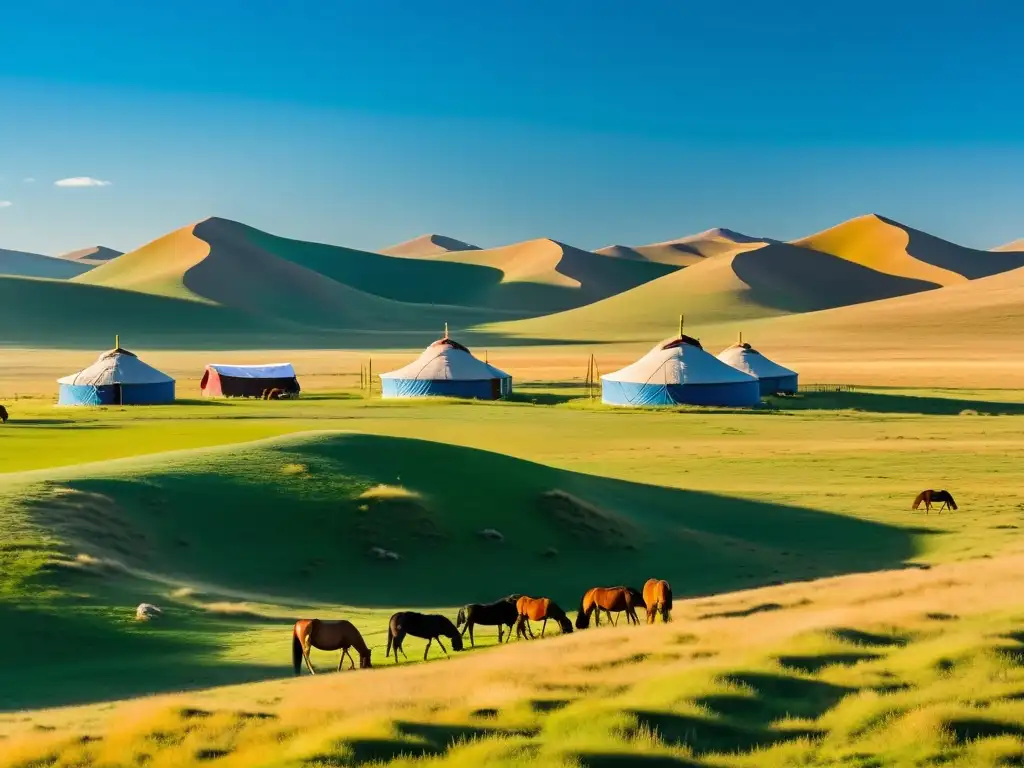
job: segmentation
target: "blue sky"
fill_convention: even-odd
[[[208,214],[230,217],[278,234],[374,249],[432,230],[489,246],[543,235],[585,247],[664,240],[715,226],[780,238],[798,237],[871,210],[967,245],[986,247],[1024,236],[1024,60],[1018,45],[1024,10],[1018,2],[866,1],[856,3],[653,0],[645,3],[428,0],[281,3],[264,0],[159,3],[35,0],[5,5],[0,20],[0,204],[0,247],[54,253],[98,242],[125,250]],[[109,186],[57,187],[55,180],[88,176]]]

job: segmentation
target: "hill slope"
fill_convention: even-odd
[[[426,234],[381,250],[380,253],[387,255],[406,257],[427,257],[452,252],[472,250],[480,250],[477,246],[447,236],[435,234]]]
[[[725,228],[714,228],[701,233],[673,240],[641,246],[614,245],[599,249],[595,252],[606,255],[635,260],[648,261],[685,267],[697,263],[708,257],[754,249],[766,244],[769,240],[753,238]]]
[[[793,241],[794,245],[828,253],[888,274],[945,285],[949,285],[995,274],[1024,265],[1024,255],[974,250],[957,245],[877,215],[873,214],[859,217],[805,238]]]
[[[591,340],[657,340],[672,331],[674,318],[684,312],[688,323],[702,325],[813,311],[933,289],[934,284],[881,273],[844,259],[784,243],[771,243],[752,250],[716,256],[611,298],[574,310],[546,317],[495,325],[491,330],[509,335],[536,338]]]
[[[0,275],[57,279],[69,279],[89,271],[92,267],[88,264],[80,264],[60,258],[25,252],[0,249]]]

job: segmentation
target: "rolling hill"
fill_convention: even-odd
[[[212,218],[171,233],[80,278],[81,282],[202,300],[261,311],[271,307],[275,314],[306,324],[310,309],[354,302],[357,293],[367,305],[359,311],[367,324],[376,310],[365,298],[374,297],[421,306],[404,311],[407,318],[427,307],[478,308],[471,316],[532,316],[583,305],[634,287],[673,269],[662,265],[627,263],[542,239],[498,249],[450,252],[428,259],[404,258],[281,238],[226,219]],[[337,324],[332,312],[319,312],[317,323]]]
[[[480,250],[477,246],[447,236],[435,234],[426,234],[421,236],[381,250],[380,254],[411,258],[430,257],[450,252],[474,250]]]
[[[870,214],[853,219],[808,237],[793,241],[794,245],[821,251],[887,274],[929,282],[939,285],[950,285],[999,273],[1024,265],[1024,254],[1019,254],[976,250],[957,245],[875,214]]]
[[[596,253],[622,258],[641,261],[647,261],[684,267],[698,263],[705,258],[759,248],[771,241],[766,239],[753,238],[725,228],[714,228],[701,233],[673,240],[641,246],[612,245],[597,250]]]
[[[93,265],[78,263],[60,258],[19,251],[0,249],[0,275],[41,278],[62,279],[69,279],[85,273],[91,269]]]
[[[685,312],[689,324],[704,325],[819,310],[933,289],[935,284],[879,272],[835,256],[784,243],[770,243],[748,251],[715,256],[626,292],[578,309],[554,315],[491,326],[492,331],[517,336],[569,340],[656,340],[670,333],[675,316]]]
[[[61,254],[59,258],[65,259],[93,266],[97,266],[118,257],[122,255],[122,252],[103,246],[92,246]]]

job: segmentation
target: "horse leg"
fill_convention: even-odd
[[[311,675],[315,675],[316,674],[310,660],[309,654],[311,647],[311,643],[307,645],[308,644],[303,643],[302,650],[304,660],[307,667]]]
[[[511,638],[513,631],[514,624],[508,624],[508,630],[505,636],[505,641],[506,645]],[[499,625],[499,633],[500,629],[501,625]]]
[[[428,642],[424,653],[424,662],[427,658],[427,656],[429,652],[429,649],[433,640],[433,638],[428,638]]]
[[[527,630],[529,634],[530,639],[535,639],[535,637],[530,620],[527,618],[525,625]]]
[[[438,643],[444,653],[446,657],[450,657],[447,651],[442,642],[440,637],[438,637],[437,640]]]
[[[473,625],[471,622],[467,622],[466,629],[467,627],[469,631],[469,635],[471,642],[471,647],[475,647],[474,635],[473,630]]]
[[[548,620],[546,616],[544,620],[543,619],[541,634],[541,638],[543,638],[545,633],[547,620]]]

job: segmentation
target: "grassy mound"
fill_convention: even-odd
[[[37,474],[7,476],[0,487],[4,511],[0,521],[0,610],[33,630],[34,659],[0,671],[0,706],[63,702],[275,676],[284,670],[246,662],[247,653],[239,647],[228,665],[217,660],[222,649],[279,635],[298,611],[325,613],[309,606],[352,606],[345,615],[362,615],[362,629],[380,638],[390,607],[451,606],[514,592],[548,595],[571,609],[587,587],[614,582],[639,584],[656,573],[672,580],[682,595],[896,565],[913,554],[912,534],[884,525],[789,506],[683,491],[580,474],[482,451],[425,441],[353,434],[319,433],[230,447],[165,454]],[[171,606],[166,616],[143,628],[134,621],[134,606],[142,601]],[[159,671],[128,678],[112,673],[119,663],[139,670],[155,664]],[[20,634],[0,641],[0,655],[16,654],[24,640]],[[487,528],[500,532],[500,538],[480,535]]]

